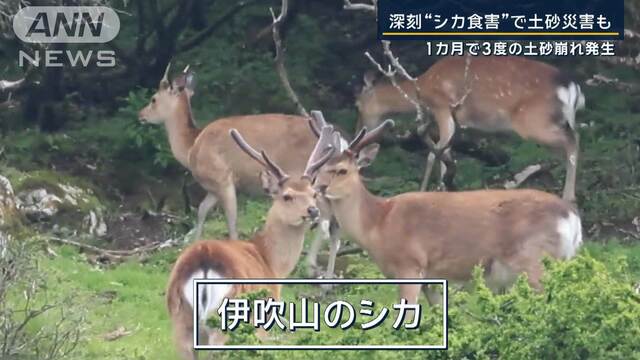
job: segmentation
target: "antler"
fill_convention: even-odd
[[[382,133],[386,128],[390,128],[395,126],[394,120],[388,119],[381,124],[379,126],[368,132],[363,128],[351,144],[350,144],[348,149],[351,153],[356,154],[363,148],[368,145],[378,140]]]
[[[333,126],[324,126],[320,132],[320,136],[308,160],[303,176],[308,179],[312,179],[315,172],[327,162],[333,155],[336,148],[332,143],[334,140],[334,131]]]
[[[242,150],[259,163],[275,176],[280,184],[284,183],[289,177],[279,166],[272,161],[264,151],[259,152],[252,148],[244,139],[236,129],[231,129],[229,133],[234,140]]]
[[[190,76],[192,76],[192,72],[190,70],[190,65],[187,65],[179,76],[174,79],[172,85],[178,87],[178,88],[185,87],[187,86],[188,80],[193,82],[193,78],[189,79]]]
[[[164,88],[171,87],[171,82],[169,79],[169,74],[171,66],[171,62],[169,62],[165,70],[163,77],[160,82],[160,88]]]
[[[362,128],[361,129],[350,144],[349,143],[348,149],[350,149],[354,146],[359,142],[361,141],[364,136],[367,132],[366,126]]]
[[[315,137],[320,137],[321,131],[324,127],[328,125],[321,111],[317,110],[312,110],[310,114],[311,116],[309,119],[309,124],[313,133],[317,136]]]

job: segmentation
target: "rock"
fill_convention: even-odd
[[[18,194],[19,206],[20,211],[28,218],[33,221],[37,221],[48,220],[58,213],[63,202],[62,198],[50,193],[45,189],[36,189],[31,191],[23,192]]]
[[[91,210],[88,215],[84,219],[84,225],[88,230],[89,234],[94,235],[98,237],[104,237],[107,233],[107,226],[102,215],[101,216],[101,211],[95,211]]]
[[[88,191],[72,185],[66,184],[58,184],[59,188],[64,192],[64,200],[71,205],[76,206],[80,205],[80,203],[87,204],[90,202],[89,197],[90,195]]]
[[[69,236],[73,234],[88,233],[94,236],[104,237],[107,232],[107,224],[103,217],[104,207],[91,189],[83,186],[73,178],[58,173],[45,170],[38,170],[13,177],[15,192],[8,180],[0,177],[0,226],[6,217],[4,214],[11,211],[18,215],[19,220],[26,218],[33,222],[44,222],[39,226],[39,230],[52,231],[60,236]]]
[[[9,227],[15,224],[20,222],[18,209],[17,206],[17,201],[14,193],[13,188],[9,180],[5,176],[0,175],[0,228]]]
[[[5,257],[7,253],[8,242],[10,241],[10,237],[7,233],[6,235],[1,229],[0,232],[0,259],[6,258]]]

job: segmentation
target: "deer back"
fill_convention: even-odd
[[[262,194],[262,190],[258,175],[262,169],[261,165],[254,161],[246,154],[238,150],[237,146],[229,136],[229,130],[233,128],[237,129],[249,143],[259,150],[265,150],[276,163],[280,165],[282,169],[293,177],[299,177],[304,169],[308,158],[316,142],[316,137],[310,132],[307,119],[299,116],[276,114],[238,116],[219,119],[207,126],[196,140],[189,154],[190,167],[195,177],[201,181],[214,181],[222,183],[232,180],[241,191],[253,194]]]

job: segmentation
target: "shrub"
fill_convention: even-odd
[[[476,274],[474,297],[465,294],[454,297],[454,302],[450,308],[450,349],[446,357],[457,358],[488,358],[533,359],[551,358],[564,359],[632,359],[640,353],[640,296],[633,291],[630,281],[626,281],[626,265],[623,260],[618,270],[608,271],[604,265],[588,255],[583,255],[569,262],[548,262],[544,282],[544,292],[535,293],[522,278],[509,292],[503,295],[493,295]]]
[[[83,329],[84,318],[83,309],[79,307],[72,294],[63,299],[52,297],[47,288],[52,285],[45,282],[43,272],[36,259],[37,250],[32,242],[14,240],[10,237],[0,248],[0,340],[0,359],[61,359],[71,354],[75,349]]]
[[[530,288],[525,278],[521,277],[513,288],[504,294],[493,294],[484,284],[481,271],[477,270],[470,292],[458,291],[451,295],[449,306],[449,349],[445,351],[402,351],[401,357],[407,359],[637,359],[640,350],[640,295],[635,293],[627,276],[626,262],[621,260],[617,269],[609,270],[600,262],[588,255],[582,255],[573,260],[565,262],[546,262],[546,273],[543,280],[544,288],[543,292],[536,292]],[[383,327],[365,332],[351,331],[322,331],[318,333],[304,333],[285,337],[282,342],[289,344],[383,344],[387,343],[416,344],[436,344],[440,342],[440,329],[426,327],[414,333],[399,332]],[[322,359],[343,359],[358,358],[395,359],[400,353],[388,351],[343,352],[318,352],[313,356]],[[245,354],[257,356],[267,354],[276,359],[295,359],[309,356],[304,352],[276,352],[259,351]],[[428,309],[423,314],[429,318],[424,323],[436,324],[441,315],[440,309]],[[246,332],[230,335],[233,340],[246,340]]]

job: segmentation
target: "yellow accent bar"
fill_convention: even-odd
[[[463,36],[467,35],[486,36],[545,36],[543,35],[552,36],[557,36],[564,35],[568,36],[572,35],[589,36],[619,36],[620,32],[383,32],[382,36]]]

